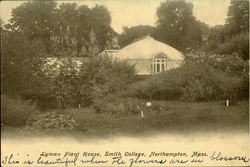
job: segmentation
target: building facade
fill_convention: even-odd
[[[174,48],[168,45],[158,41],[149,36],[146,36],[136,40],[130,44],[119,50],[109,52],[113,54],[110,54],[113,58],[122,60],[126,60],[131,64],[135,65],[137,75],[150,75],[155,74],[180,66],[183,60],[183,56],[181,52],[180,52]]]

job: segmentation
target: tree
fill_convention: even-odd
[[[108,10],[105,6],[101,6],[97,5],[91,10],[90,20],[91,28],[92,26],[94,33],[95,31],[96,39],[98,42],[98,47],[101,51],[102,50],[105,48],[106,42],[109,38],[110,40],[110,36],[114,30],[112,29],[110,25],[111,23],[111,18],[110,14]]]
[[[55,10],[56,4],[54,1],[30,1],[24,3],[17,7],[12,10],[12,17],[10,20],[11,25],[13,30],[24,33],[24,35],[28,37],[29,40],[39,40],[42,45],[44,45],[43,48],[44,49],[49,53],[51,52],[51,43],[50,39],[53,33],[53,25],[54,21],[53,18]]]
[[[4,23],[2,19],[0,17],[0,25],[1,31],[3,27],[2,27]]]
[[[216,53],[223,54],[227,54],[238,53],[242,59],[247,60],[249,59],[249,34],[245,32],[244,34],[243,32],[238,34],[237,34],[233,36],[228,40],[223,43],[218,44],[217,48],[214,50]]]
[[[110,27],[111,19],[108,10],[102,6],[96,6],[95,8],[91,9],[84,5],[79,7],[74,3],[64,3],[57,7],[56,1],[28,1],[13,9],[12,13],[12,17],[9,24],[4,25],[5,30],[1,28],[1,37],[2,41],[1,54],[1,67],[2,91],[6,93],[12,93],[16,95],[32,96],[36,94],[35,96],[43,96],[44,93],[51,91],[51,83],[46,83],[47,79],[40,71],[44,60],[48,57],[84,57],[94,57],[104,46],[105,41],[109,39],[108,34],[113,31]]]
[[[231,5],[229,6],[227,15],[228,17],[226,21],[226,27],[228,34],[229,35],[231,36],[238,33],[243,32],[249,32],[249,1],[247,0],[231,0]]]
[[[204,47],[204,50],[207,51],[215,51],[218,47],[220,44],[225,42],[226,35],[225,33],[225,29],[224,25],[218,25],[216,26],[210,27],[206,35],[207,39],[206,37],[206,43]]]
[[[150,35],[154,36],[155,29],[156,28],[151,26],[145,25],[138,25],[140,26],[135,26],[130,28],[126,27],[123,27],[123,32],[120,37],[119,39],[119,43],[121,47],[123,47],[129,44],[136,39],[137,39],[146,35]]]
[[[8,26],[8,29],[12,31],[17,31],[23,33],[27,36],[30,41],[40,42],[42,48],[47,51],[46,55],[51,56],[57,56],[88,57],[89,43],[91,43],[89,34],[94,31],[95,36],[98,49],[100,51],[104,49],[107,41],[110,39],[110,35],[113,31],[110,25],[111,21],[110,14],[106,7],[102,6],[96,6],[91,9],[85,5],[79,6],[75,3],[62,3],[58,8],[55,1],[30,1],[22,4],[16,8],[12,12],[12,17]]]
[[[40,43],[35,42],[31,42],[23,33],[19,32],[10,32],[5,30],[2,34],[1,59],[1,76],[2,84],[1,82],[2,93],[6,93],[11,94],[20,95],[27,91],[31,91],[35,90],[38,92],[45,90],[42,88],[45,81],[38,75],[33,75],[38,71],[40,62],[39,56],[44,54],[45,51],[40,49]]]
[[[80,85],[79,90],[82,101],[83,105],[90,105],[95,101],[99,101],[104,99],[108,95],[116,93],[121,91],[127,88],[127,86],[133,82],[135,78],[135,69],[133,65],[129,65],[126,61],[117,61],[105,55],[96,57],[90,58],[85,64],[80,67],[79,76],[78,75]]]
[[[78,22],[79,21],[78,17],[77,4],[75,3],[62,3],[59,7],[59,8],[55,10],[53,18],[54,18],[53,34],[52,38],[54,50],[53,51],[53,55],[60,56],[66,56],[70,55],[74,57],[75,56],[77,56],[77,39],[76,39],[79,27]]]
[[[200,25],[196,20],[192,12],[193,6],[192,4],[183,0],[169,0],[161,4],[160,6],[157,10],[158,21],[157,22],[157,28],[156,37],[162,41],[182,51],[185,51],[188,47],[195,48],[199,47],[201,43],[202,39],[201,37],[202,33]]]
[[[248,5],[249,7],[249,1],[245,0],[241,0],[237,1],[236,0],[232,0],[230,5],[228,9],[228,17],[226,20],[226,24],[224,25],[220,25],[212,27],[209,30],[207,41],[207,45],[204,47],[206,52],[207,51],[212,51],[218,54],[229,54],[238,53],[242,59],[247,60],[249,59],[249,10]]]

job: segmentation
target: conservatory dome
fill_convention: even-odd
[[[177,60],[182,60],[183,58],[182,54],[179,51],[172,47],[164,43],[158,41],[149,36],[146,36],[139,39],[119,50],[114,56],[115,57],[121,59],[152,59],[154,56],[155,55],[159,53],[162,53],[166,55],[168,59]]]

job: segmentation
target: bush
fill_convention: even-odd
[[[248,97],[245,92],[248,88],[247,72],[248,66],[245,61],[235,55],[235,57],[232,55],[227,56],[200,54],[202,55],[187,55],[185,60],[182,66],[178,68],[163,72],[159,74],[154,75],[144,81],[137,82],[129,87],[128,92],[128,96],[143,98],[146,98],[170,100],[176,99],[179,100],[202,101],[211,100],[234,99],[246,98]]]
[[[143,101],[140,100],[135,98],[122,98],[115,95],[110,95],[102,99],[95,100],[92,106],[95,110],[98,113],[102,112],[100,113],[118,114],[136,114],[140,113],[140,111],[144,109],[144,105]]]
[[[43,113],[35,115],[29,119],[28,120],[26,124],[26,127],[40,129],[59,129],[68,130],[72,130],[76,129],[78,125],[77,124],[74,119],[69,116],[70,115],[63,114],[59,114],[55,112],[46,112],[48,113]]]
[[[95,101],[93,105],[92,106],[97,113],[107,113],[115,115],[127,115],[131,114],[133,115],[140,114],[142,110],[143,111],[147,111],[151,112],[156,111],[158,111],[156,112],[166,110],[168,109],[161,105],[156,104],[158,103],[153,103],[151,107],[146,107],[146,102],[145,100],[141,100],[137,98],[123,98],[111,95],[102,100]]]
[[[44,110],[48,109],[57,108],[59,107],[59,103],[57,98],[56,97],[53,93],[36,91],[23,91],[21,94],[22,99],[27,100],[31,100],[36,104],[39,109]]]
[[[190,51],[190,53],[186,54],[185,57],[184,64],[188,65],[189,64],[205,64],[210,66],[220,71],[228,73],[230,75],[238,75],[247,74],[249,70],[249,68],[248,61],[243,60],[236,52],[231,54],[220,55],[212,53],[198,52],[194,51]]]
[[[37,81],[31,89],[23,89],[18,93],[23,99],[27,100],[31,100],[35,102],[41,109],[62,108],[77,107],[80,105],[86,107],[92,105],[94,101],[103,98],[109,94],[111,94],[126,89],[126,87],[134,81],[135,77],[135,70],[134,66],[130,65],[125,61],[118,61],[111,58],[107,56],[103,55],[104,56],[98,56],[86,59],[79,59],[82,61],[82,65],[76,65],[74,58],[66,58],[56,59],[54,64],[48,60],[44,59],[44,67],[40,69],[41,70],[36,73]],[[49,63],[46,64],[47,60]]]
[[[26,122],[30,117],[38,112],[38,111],[35,105],[32,105],[29,101],[25,101],[18,98],[11,98],[5,95],[1,95],[1,123],[7,126],[12,126],[19,127],[24,126]]]
[[[130,96],[145,99],[157,99],[155,100],[164,99],[166,100],[171,99],[178,99],[182,96],[183,92],[183,90],[178,86],[181,81],[178,81],[182,78],[179,76],[177,76],[181,73],[176,73],[177,69],[173,69],[168,71],[166,77],[165,75],[166,73],[163,74],[163,73],[152,76],[144,81],[137,82],[133,84],[129,87],[127,92],[127,96]]]
[[[96,100],[93,104],[92,106],[98,114],[99,113],[107,113],[112,114],[121,113],[119,114],[126,112],[126,111],[125,107],[123,103],[119,103],[116,101],[117,102],[112,102],[105,100]]]
[[[242,59],[247,60],[249,59],[249,33],[241,33],[232,37],[231,39],[224,43],[219,45],[215,52],[219,54],[232,54],[234,52],[238,53]]]
[[[182,81],[183,85],[180,88],[184,90],[181,98],[186,100],[197,101],[216,100],[227,99],[238,98],[238,90],[242,81],[240,77],[229,75],[208,65],[203,63],[204,64],[200,64],[188,65],[184,67],[183,68],[181,72],[183,74],[182,77]]]
[[[129,65],[126,61],[122,61],[114,60],[111,58],[107,56],[98,56],[100,57],[96,57],[89,59],[89,61],[81,67],[79,74],[80,82],[82,86],[79,91],[80,91],[82,96],[84,97],[84,101],[88,101],[88,105],[99,99],[103,99],[106,96],[120,91],[126,89],[126,87],[134,81],[135,77],[135,70],[134,66]]]
[[[130,83],[134,81],[135,71],[134,67],[130,65],[125,61],[118,61],[114,60],[107,56],[103,55],[104,56],[98,56],[87,59],[85,59],[81,66],[76,67],[75,63],[72,63],[73,59],[66,59],[61,61],[61,65],[57,69],[56,75],[49,77],[48,75],[47,79],[51,85],[49,86],[47,90],[51,90],[49,95],[46,97],[51,97],[51,100],[55,101],[57,100],[59,104],[62,108],[72,107],[76,107],[80,104],[82,106],[90,106],[97,99],[101,99],[109,94],[117,92],[126,88]]]

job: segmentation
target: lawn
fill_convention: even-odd
[[[48,110],[67,114],[74,118],[78,125],[79,130],[69,133],[83,134],[87,136],[98,136],[121,135],[150,135],[155,132],[190,134],[202,132],[218,132],[229,131],[238,132],[243,131],[247,132],[249,127],[249,107],[248,101],[241,101],[234,105],[228,107],[222,102],[199,102],[201,103],[194,102],[172,101],[152,101],[152,109],[145,109],[143,119],[140,113],[136,114],[128,114],[112,115],[108,113],[96,113],[90,108],[82,108],[80,109],[74,108],[62,110]],[[29,132],[25,132],[25,129],[20,129],[6,127],[1,129],[8,134],[15,133],[16,135],[20,134],[25,136]],[[61,132],[54,130],[48,131],[44,130],[44,132],[51,134],[61,134]],[[43,132],[39,130],[37,133],[33,133],[33,135],[42,134]]]
[[[152,104],[153,109],[144,111],[144,118],[142,118],[140,113],[136,114],[119,115],[97,114],[88,109],[70,109],[63,111],[72,116],[77,121],[79,125],[85,133],[108,134],[131,134],[146,133],[150,131],[179,132],[186,133],[204,131],[213,131],[236,130],[248,130],[249,110],[248,111],[249,106],[248,101],[243,101],[236,103],[238,104],[227,107],[223,102],[199,102],[201,103],[193,102],[167,101],[153,101]]]

